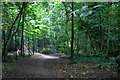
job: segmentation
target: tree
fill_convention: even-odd
[[[71,32],[72,30],[71,41],[71,59],[73,59],[74,53],[74,46],[73,48],[74,42],[74,12],[73,14],[74,8],[74,2],[72,2],[72,27]]]
[[[119,3],[93,3],[67,2],[52,2],[48,3],[48,2],[39,3],[35,2],[29,3],[12,3],[6,2],[5,1],[3,10],[5,14],[3,16],[6,28],[3,32],[4,45],[3,54],[8,55],[4,53],[10,45],[9,43],[19,43],[21,38],[21,50],[24,50],[24,45],[26,45],[27,43],[28,48],[28,52],[32,50],[34,51],[32,52],[36,52],[47,46],[53,46],[57,53],[58,52],[63,52],[70,56],[71,56],[71,60],[72,58],[84,55],[91,56],[97,56],[101,57],[108,56],[115,56],[119,55],[119,26]],[[16,42],[15,35],[17,35],[18,40]],[[107,14],[105,13],[109,13],[109,15]],[[38,50],[35,48],[39,48]],[[109,9],[108,7],[109,4]],[[15,19],[14,21],[12,20]],[[23,51],[22,54],[24,53]]]

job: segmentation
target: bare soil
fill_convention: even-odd
[[[29,57],[23,58],[25,59],[20,59],[12,63],[3,63],[3,70],[2,74],[3,78],[83,78],[87,79],[92,78],[100,78],[98,79],[107,78],[120,78],[120,77],[116,71],[112,71],[112,72],[101,69],[98,68],[95,64],[89,63],[83,63],[73,64],[69,64],[69,60],[67,59],[59,58],[60,54],[49,55],[39,54],[41,53],[37,53],[34,55]]]

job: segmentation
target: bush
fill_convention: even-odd
[[[45,50],[41,52],[44,54],[49,54],[53,52],[50,50]]]

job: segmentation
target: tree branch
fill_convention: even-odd
[[[20,14],[20,18],[18,24],[18,26],[16,30],[11,36],[10,38],[14,38],[12,37],[18,32],[21,19],[21,15],[23,14]]]
[[[9,31],[8,38],[5,44],[6,47],[11,37],[12,30],[14,26],[20,15],[21,15],[24,8],[27,3],[25,4],[23,1],[22,7],[19,12],[16,18],[11,27]]]
[[[10,40],[10,38],[11,38],[15,35],[16,32],[17,34],[17,32],[19,28],[16,30],[15,33],[13,33],[12,35],[12,29],[13,29],[15,24],[17,21],[19,17],[19,15],[21,19],[22,12],[25,6],[28,2],[27,3],[23,2],[22,7],[19,12],[16,18],[15,19],[15,20],[12,25],[9,31],[8,37],[4,45],[5,47],[3,48],[6,48]],[[5,56],[7,54],[5,51]]]

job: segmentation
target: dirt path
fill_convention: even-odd
[[[67,59],[63,59],[58,57],[59,55],[55,56],[57,55],[51,55],[53,56],[48,55],[44,55],[39,53],[34,54],[36,55],[30,57],[19,60],[17,62],[10,64],[4,64],[4,66],[10,66],[7,68],[5,67],[3,70],[3,78],[117,78],[119,77],[117,73],[115,72],[110,72],[97,68],[98,67],[93,64],[89,63],[88,63],[70,64],[72,65],[68,64],[68,60]]]

